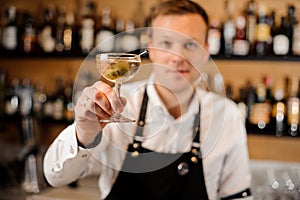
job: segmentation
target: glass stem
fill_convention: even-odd
[[[115,83],[115,89],[117,93],[117,95],[120,99],[120,96],[121,84]]]

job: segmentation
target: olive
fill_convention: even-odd
[[[118,61],[113,67],[118,75],[120,77],[127,73],[129,70],[129,64],[127,62],[123,61]]]
[[[115,71],[117,70],[112,69],[108,69],[104,72],[104,76],[111,80],[114,80],[119,77],[117,72]]]

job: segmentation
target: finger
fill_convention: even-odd
[[[96,86],[97,90],[101,91],[106,97],[107,99],[110,103],[111,109],[116,112],[122,112],[123,110],[123,104],[121,100],[118,96],[114,89],[112,88],[108,85],[102,82],[98,82],[98,84]],[[101,105],[101,101],[99,107],[104,108]]]
[[[102,115],[99,112],[103,111],[110,115],[112,115],[113,112],[112,111],[111,105],[108,99],[102,90],[106,91],[107,90],[111,90],[113,89],[108,86],[105,85],[107,84],[102,84],[102,85],[98,90],[97,87],[98,82],[96,82],[93,86],[85,88],[82,93],[81,97],[79,100],[80,103],[85,105],[89,110],[90,111],[97,115]],[[101,108],[100,110],[96,110],[96,105],[100,107]],[[88,99],[89,104],[86,104],[85,101],[86,103]]]

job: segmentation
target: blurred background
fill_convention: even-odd
[[[43,153],[59,133],[69,124],[73,122],[74,97],[78,96],[82,88],[100,77],[92,71],[80,69],[88,54],[95,48],[97,52],[118,51],[128,51],[128,49],[143,49],[147,43],[147,37],[144,31],[134,30],[147,25],[147,15],[159,0],[50,0],[32,0],[28,1],[14,0],[1,0],[0,17],[0,182],[0,193],[8,194],[0,199],[27,199],[29,194],[41,194],[49,189],[41,173]],[[247,128],[249,152],[254,176],[253,186],[256,199],[300,199],[300,134],[299,130],[300,66],[300,0],[195,0],[207,10],[210,20],[208,40],[210,47],[211,60],[204,69],[201,83],[203,88],[224,94],[238,105]],[[142,68],[133,81],[146,78],[152,68]],[[111,40],[100,47],[96,45],[114,35],[127,31],[115,40]],[[145,66],[149,61],[146,56],[143,60]],[[80,84],[74,87],[75,78]],[[77,187],[76,183],[67,187]]]

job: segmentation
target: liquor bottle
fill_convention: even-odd
[[[73,113],[74,109],[74,105],[72,96],[73,92],[73,86],[72,82],[67,82],[64,91],[65,100],[64,111],[64,118],[66,121],[71,123],[74,119],[74,115]]]
[[[101,27],[98,31],[96,37],[96,46],[98,51],[103,52],[109,52],[114,50],[114,45],[115,43],[114,38],[114,34],[113,21],[111,17],[111,8],[109,7],[104,7],[102,10],[101,22]]]
[[[209,51],[210,55],[217,55],[220,53],[221,45],[221,37],[222,35],[220,26],[220,22],[218,18],[217,17],[213,17],[210,22],[210,26],[208,32],[208,37]]]
[[[236,33],[233,42],[233,55],[240,56],[246,56],[248,55],[250,50],[250,46],[249,42],[246,37],[246,18],[242,15],[241,15],[236,18]]]
[[[116,52],[122,52],[122,43],[124,32],[123,34],[125,26],[125,22],[123,18],[117,18],[115,21],[115,31],[116,33],[115,38],[115,42],[114,47]]]
[[[38,42],[40,46],[43,53],[51,53],[55,51],[55,32],[54,27],[55,27],[54,23],[55,15],[55,8],[51,7],[47,7],[49,8],[45,8],[43,12],[43,23],[39,31],[38,36]]]
[[[122,32],[125,34],[123,34],[121,43],[122,45],[122,51],[127,52],[132,52],[138,50],[139,52],[140,48],[140,38],[139,33],[135,28],[135,24],[133,20],[127,20],[125,28],[125,32]]]
[[[252,129],[257,132],[264,132],[268,131],[270,123],[271,117],[271,110],[272,112],[271,105],[271,101],[268,95],[267,94],[267,88],[264,82],[259,82],[256,87],[256,98],[254,103],[252,104],[249,119],[250,124]]]
[[[285,89],[283,80],[280,80],[275,87],[274,92],[274,100],[272,110],[272,121],[271,123],[275,130],[275,135],[278,136],[282,136],[285,134],[286,128],[286,108]]]
[[[90,1],[88,1],[85,5],[83,11],[83,15],[81,21],[80,34],[79,45],[81,49],[81,53],[86,55],[87,54],[94,48],[94,43],[95,27],[96,23],[95,16],[96,5],[94,2]]]
[[[300,10],[298,13],[298,18],[297,22],[294,26],[293,33],[292,51],[293,55],[298,56],[300,56]]]
[[[47,100],[47,96],[44,91],[44,85],[40,83],[36,86],[36,87],[34,91],[33,100],[33,105],[34,115],[37,120],[40,120],[44,118],[44,113],[43,113],[46,100]]]
[[[55,32],[56,30],[55,39],[55,46],[56,52],[60,54],[61,53],[64,51],[64,33],[66,20],[65,13],[62,9],[58,9],[56,21],[56,27]]]
[[[233,53],[233,40],[235,36],[236,32],[235,25],[233,19],[234,9],[234,5],[232,0],[227,0],[226,3],[226,9],[228,18],[227,19],[223,26],[223,31],[224,49],[224,55],[227,57],[231,57]]]
[[[289,5],[288,8],[287,20],[288,28],[288,34],[287,32],[289,39],[290,37],[289,44],[289,52],[292,56],[293,51],[292,48],[293,44],[293,40],[292,40],[293,38],[294,28],[297,23],[298,23],[295,15],[295,6],[293,5]]]
[[[37,52],[37,31],[33,17],[30,15],[31,14],[27,12],[23,14],[23,24],[22,28],[21,45],[21,51],[24,53],[29,54],[33,54]]]
[[[258,16],[256,30],[256,35],[255,50],[256,56],[261,57],[265,56],[269,54],[270,46],[270,41],[272,41],[271,34],[271,28],[269,23],[268,22],[267,9],[265,5],[261,4],[260,4],[258,8]]]
[[[256,9],[256,2],[253,0],[249,0],[251,1],[248,1],[246,9],[246,39],[249,41],[250,45],[250,52],[252,52],[254,48],[256,37],[256,26],[257,22]]]
[[[289,39],[287,21],[286,19],[283,15],[281,18],[281,22],[279,27],[275,34],[275,35],[273,39],[273,51],[274,55],[279,55],[283,56],[288,55],[290,47],[289,49],[290,42]]]
[[[251,125],[250,115],[251,115],[253,109],[252,109],[254,104],[256,100],[256,94],[254,85],[249,80],[246,85],[246,104],[247,108],[246,117],[246,121],[247,129],[251,129],[252,128]]]
[[[10,118],[13,118],[19,115],[20,99],[20,91],[21,87],[19,81],[19,79],[15,78],[12,81],[10,86],[6,89],[5,102],[4,111],[6,116]]]
[[[243,122],[246,123],[247,117],[247,110],[248,112],[247,103],[247,89],[245,87],[241,87],[240,89],[239,87],[239,93],[237,99],[237,103],[238,109],[240,112]]]
[[[287,101],[287,114],[288,130],[288,134],[291,136],[298,136],[299,134],[299,114],[300,114],[299,110],[300,102],[298,94],[299,86],[299,79],[296,77],[292,77],[291,81],[291,85],[290,90],[289,97]]]
[[[68,12],[66,15],[66,21],[64,30],[63,35],[63,41],[65,54],[70,54],[73,52],[75,52],[76,44],[75,46],[76,34],[76,29],[74,23],[74,15],[72,12]]]
[[[59,78],[57,78],[56,83],[56,90],[54,94],[53,105],[53,113],[52,115],[54,120],[55,120],[59,121],[64,119],[65,103],[66,97],[65,99],[64,86],[65,88],[63,79]]]
[[[7,76],[6,71],[2,70],[0,70],[0,119],[4,117],[5,111],[5,102],[6,86],[7,86],[6,83]]]
[[[2,43],[4,50],[9,51],[16,51],[18,46],[18,29],[16,19],[17,15],[17,11],[16,7],[12,6],[8,8],[7,9],[5,13],[6,17],[6,23],[3,29]]]

